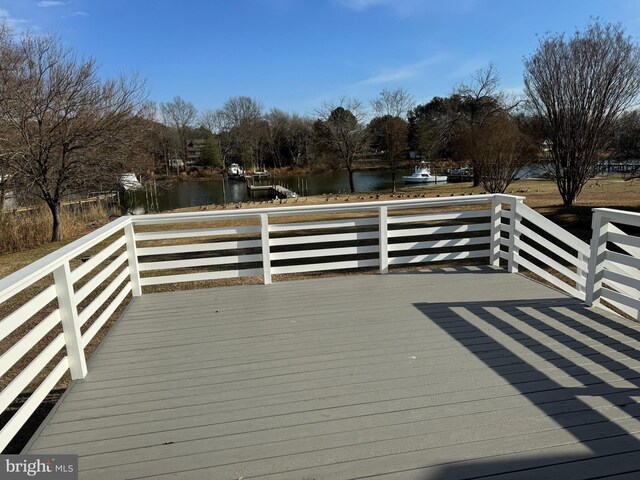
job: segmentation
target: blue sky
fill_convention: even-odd
[[[146,78],[150,98],[159,103],[178,95],[202,110],[218,108],[230,96],[247,95],[260,100],[266,107],[311,114],[323,101],[347,95],[368,103],[383,88],[405,87],[420,104],[436,96],[448,95],[456,84],[469,80],[471,73],[493,61],[500,73],[504,90],[517,93],[522,87],[522,58],[534,52],[540,35],[550,32],[571,32],[588,24],[590,16],[621,23],[629,35],[640,40],[640,0],[233,0],[0,0],[0,14],[18,29],[30,29],[36,33],[54,33],[81,55],[96,58],[104,78],[135,71]]]

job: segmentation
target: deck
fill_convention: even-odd
[[[470,268],[444,271],[348,276],[259,285],[145,295],[136,298],[89,363],[89,375],[75,383],[32,442],[28,453],[79,453],[82,479],[162,478],[189,479],[383,479],[544,478],[640,478],[640,328],[516,274],[492,268]]]

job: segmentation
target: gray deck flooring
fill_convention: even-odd
[[[422,480],[476,478],[535,479],[640,478],[640,329],[638,325],[595,310],[524,277],[489,269],[353,276],[148,295],[136,299],[89,363],[89,376],[75,384],[30,447],[30,453],[79,453],[82,479],[164,478],[185,479],[343,479],[370,478]]]

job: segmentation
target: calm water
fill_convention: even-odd
[[[186,182],[178,182],[172,185],[170,189],[164,190],[158,189],[158,210],[162,211],[171,209],[204,205],[243,202],[250,199],[247,189],[244,182],[231,180],[224,183],[221,179],[201,181]],[[329,172],[311,175],[296,175],[279,177],[272,182],[285,186],[300,195],[315,195],[345,193],[349,191],[349,186],[347,174],[343,172]],[[392,185],[390,171],[373,171],[354,172],[354,181],[357,192],[374,192],[392,189]],[[148,210],[144,191],[124,194],[124,204],[129,210],[136,209],[136,213],[141,213],[141,209]],[[404,186],[400,176],[411,172],[401,172],[397,178],[397,186]],[[255,199],[267,198],[267,193],[257,193]],[[270,180],[266,180],[262,183],[269,184]]]
[[[158,190],[158,210],[162,211],[171,209],[216,204],[245,202],[250,199],[245,183],[240,181],[228,181],[224,183],[221,179],[213,180],[175,183],[168,190]],[[346,172],[338,171],[307,175],[295,175],[280,177],[274,180],[264,180],[265,184],[273,182],[284,186],[302,196],[345,193],[349,191],[348,178]],[[392,186],[390,171],[385,170],[356,171],[353,178],[357,192],[373,192],[391,190]],[[151,210],[147,204],[144,192],[124,193],[124,204],[125,208],[136,213]],[[405,186],[400,177],[411,173],[411,169],[397,173],[397,187]],[[536,174],[531,169],[525,168],[517,175],[527,177]],[[257,193],[255,199],[267,198],[267,193]],[[421,188],[430,184],[421,184]]]

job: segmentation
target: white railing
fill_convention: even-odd
[[[134,242],[130,218],[123,217],[39,260],[0,281],[0,305],[11,305],[12,311],[0,321],[0,339],[4,348],[0,357],[0,371],[3,377],[24,357],[31,361],[0,391],[0,411],[4,411],[31,385],[38,383],[28,398],[11,417],[0,432],[0,450],[4,448],[68,370],[72,379],[83,378],[87,372],[84,349],[129,293],[140,294],[139,286],[130,274],[136,271],[134,253],[125,248]],[[100,244],[105,244],[84,264],[80,258]],[[52,362],[54,367],[44,368]]]
[[[586,277],[589,246],[523,204],[523,198],[505,195],[478,195],[474,196],[345,204],[194,212],[123,217],[78,240],[0,281],[0,310],[10,313],[0,317],[0,371],[5,379],[8,372],[13,375],[0,392],[1,412],[15,406],[20,395],[31,394],[0,431],[0,450],[4,448],[60,379],[69,371],[73,380],[86,376],[86,348],[117,309],[152,286],[257,276],[267,285],[278,275],[362,268],[387,273],[390,267],[437,262],[464,262],[470,260],[504,266],[512,273],[524,268],[581,300],[589,290]],[[596,265],[597,294],[611,298],[601,285],[613,283],[637,290],[639,281],[622,281],[618,276],[602,272],[601,263],[621,263],[613,251]],[[608,240],[640,251],[638,239],[630,240],[607,226]],[[629,259],[615,274],[638,265]],[[29,363],[14,376],[18,362]],[[615,293],[627,292],[621,286]]]
[[[584,300],[587,281],[589,247],[586,243],[524,204],[519,197],[502,197],[509,206],[509,211],[503,210],[503,217],[508,221],[502,224],[504,235],[501,241],[505,249],[500,256],[508,262],[507,269],[514,273],[523,268],[545,281],[576,298]]]
[[[620,211],[603,208],[594,209],[592,220],[592,235],[588,282],[585,302],[589,305],[597,305],[607,308],[603,301],[640,321],[640,214]]]

